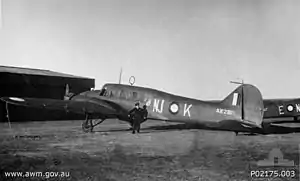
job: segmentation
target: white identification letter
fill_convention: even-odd
[[[159,107],[160,100],[154,99],[153,108],[153,112],[157,112],[162,113],[163,111],[164,100],[163,99]]]
[[[296,106],[296,111],[299,112],[300,112],[300,105],[299,104],[295,104]]]
[[[279,113],[280,115],[284,114],[283,110],[283,106],[281,105],[282,106],[278,106]]]
[[[187,104],[185,104],[184,107],[184,115],[183,113],[184,117],[187,113],[190,118],[190,109],[192,106],[192,105],[191,103],[188,107]]]
[[[159,100],[155,99],[154,98],[153,107],[153,112],[157,112],[159,104]]]

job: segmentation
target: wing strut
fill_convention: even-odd
[[[11,126],[9,114],[8,104],[6,101],[6,113],[7,115],[6,116],[8,120],[8,124],[10,129],[11,129]]]

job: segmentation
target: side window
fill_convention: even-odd
[[[137,92],[133,92],[132,95],[132,99],[135,100],[137,99]]]
[[[125,99],[126,97],[125,93],[122,89],[120,92],[120,98],[121,98]]]
[[[104,96],[108,97],[110,94],[110,92],[109,91],[105,91]]]
[[[126,99],[130,100],[132,96],[131,94],[132,93],[128,91],[124,94],[126,95]]]

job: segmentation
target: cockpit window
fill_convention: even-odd
[[[106,88],[103,88],[100,93],[99,95],[102,96],[106,96],[107,92]]]

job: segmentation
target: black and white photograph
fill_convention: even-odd
[[[0,0],[0,181],[19,181],[179,181],[300,181],[300,143],[300,1],[296,0]]]

